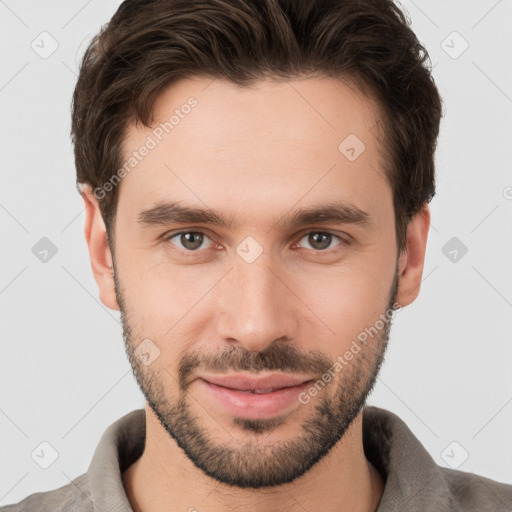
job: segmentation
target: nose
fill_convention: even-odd
[[[217,320],[217,332],[219,339],[240,345],[251,351],[263,351],[270,345],[279,341],[293,341],[297,336],[300,316],[300,303],[290,288],[288,273],[284,273],[271,263],[270,259],[263,254],[256,261],[249,263],[242,260],[235,261],[233,270],[229,273],[223,285],[218,305],[219,309],[216,316]]]

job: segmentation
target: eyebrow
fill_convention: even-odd
[[[228,217],[209,208],[195,207],[183,205],[178,202],[170,201],[168,202],[161,202],[146,210],[141,211],[138,216],[138,223],[145,227],[164,225],[174,223],[181,224],[196,223],[214,225],[231,230],[237,229],[238,225],[233,216]],[[286,228],[284,227],[294,228],[304,225],[318,223],[354,224],[359,225],[370,225],[374,223],[370,214],[353,204],[337,202],[330,203],[307,207],[285,215],[275,223],[273,227]]]

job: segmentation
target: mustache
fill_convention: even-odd
[[[180,390],[185,390],[192,374],[198,369],[217,372],[244,371],[255,373],[266,371],[277,371],[293,373],[301,373],[313,376],[320,376],[326,373],[332,365],[332,361],[320,351],[315,350],[304,353],[292,345],[276,344],[268,347],[263,351],[250,351],[240,346],[233,346],[217,354],[209,354],[196,350],[184,355],[180,360],[178,370],[178,378]]]

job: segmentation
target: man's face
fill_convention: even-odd
[[[391,188],[384,176],[376,128],[377,116],[366,97],[342,82],[331,79],[314,79],[277,83],[267,80],[252,88],[240,88],[228,82],[196,80],[180,80],[157,99],[153,128],[131,126],[124,147],[127,161],[136,151],[140,160],[120,183],[115,230],[115,280],[127,351],[138,382],[157,418],[197,467],[218,480],[241,488],[284,484],[305,473],[340,440],[360,410],[375,381],[385,351],[398,284],[396,242]],[[366,222],[316,215],[294,222],[299,213],[338,204],[366,212]],[[230,223],[207,222],[206,218],[169,215],[177,208],[153,208],[172,203],[176,206],[213,211]],[[293,377],[285,389],[275,381],[257,381],[269,375]],[[220,381],[215,379],[236,375],[254,380]],[[157,129],[175,114],[173,129]],[[198,103],[191,108],[182,108],[192,95]]]

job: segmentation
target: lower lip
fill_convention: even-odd
[[[224,409],[229,414],[243,418],[254,418],[263,419],[270,418],[288,411],[293,404],[300,405],[298,397],[301,392],[311,385],[311,381],[305,382],[299,385],[280,389],[266,393],[258,394],[236,390],[216,385],[199,378],[199,381],[207,391]]]

